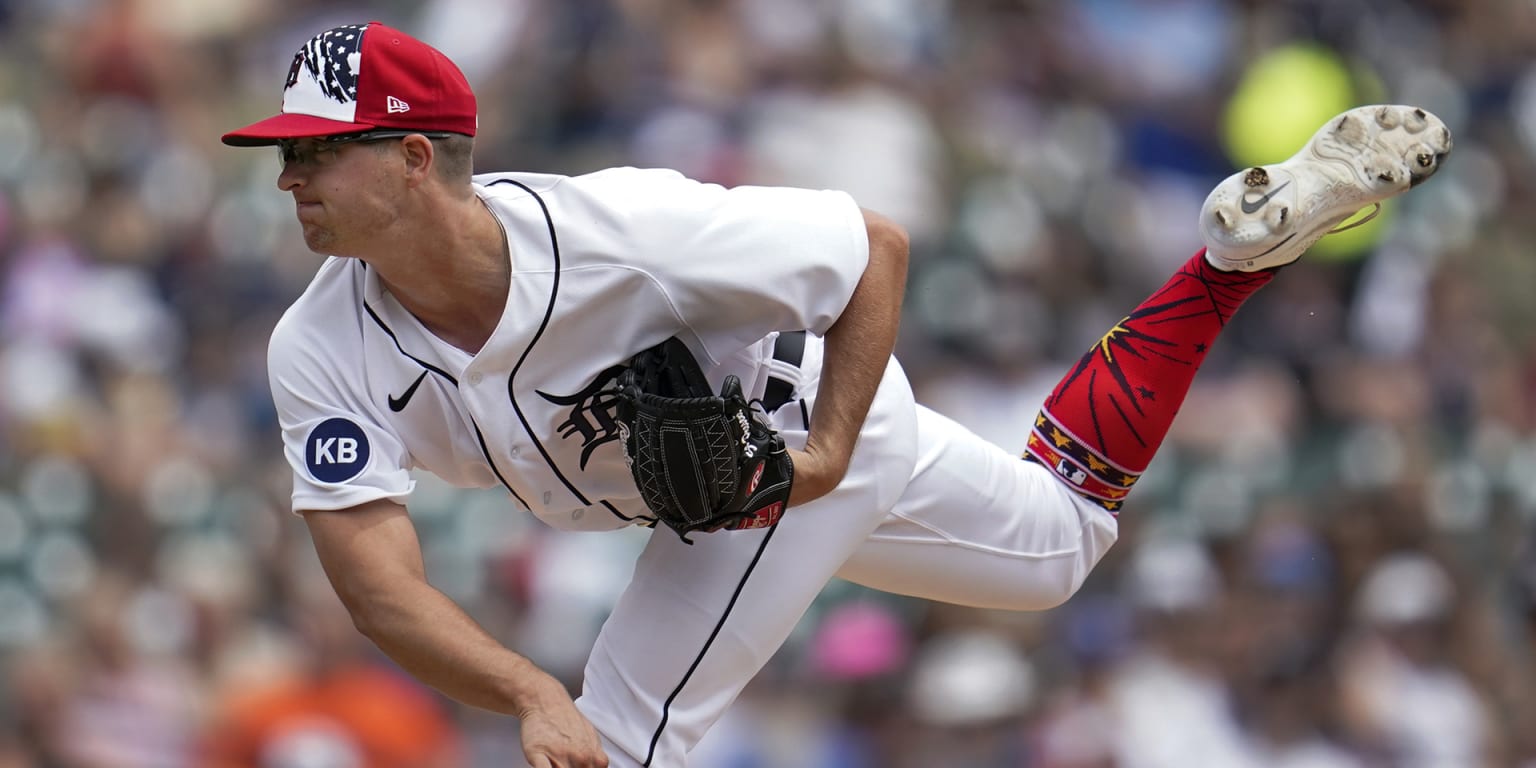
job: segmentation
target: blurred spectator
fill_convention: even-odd
[[[157,654],[152,633],[167,629],[166,624],[140,624],[144,620],[164,622],[175,619],[173,615],[147,616],[143,612],[156,612],[154,594],[139,591],[113,574],[104,574],[80,600],[77,611],[79,653],[73,657],[82,667],[71,671],[74,678],[48,737],[54,740],[54,749],[66,764],[91,768],[120,768],[191,765],[202,696],[201,683],[187,666],[173,656]]]
[[[463,764],[459,738],[446,706],[435,695],[377,656],[371,645],[357,633],[339,600],[317,588],[296,602],[293,613],[303,657],[289,670],[272,670],[264,680],[251,680],[227,690],[222,700],[214,703],[215,711],[198,764],[216,768],[451,768]]]
[[[1449,645],[1455,593],[1451,580],[1440,565],[1423,553],[1401,552],[1381,560],[1368,574],[1356,598],[1355,615],[1361,634],[1341,662],[1345,716],[1356,742],[1393,765],[1422,768],[1496,764],[1491,736],[1492,725],[1485,701],[1452,662]]]
[[[964,768],[978,768],[1022,763],[1026,757],[1024,733],[1017,723],[1035,703],[1035,670],[1011,638],[1000,632],[980,628],[942,632],[930,639],[916,657],[906,696],[906,707],[912,712],[917,729],[903,765],[918,766],[943,764]]]
[[[1117,668],[1110,683],[1109,700],[1115,719],[1115,765],[1127,768],[1166,768],[1192,764],[1240,767],[1255,764],[1246,755],[1230,687],[1222,676],[1220,649],[1224,633],[1237,629],[1222,616],[1227,588],[1202,544],[1184,539],[1151,538],[1142,542],[1133,556],[1124,586],[1135,609],[1142,642]]]

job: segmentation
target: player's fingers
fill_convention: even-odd
[[[590,760],[580,760],[569,762],[557,762],[550,758],[543,756],[535,757],[529,764],[529,768],[607,768],[610,764],[606,756],[600,754]]]
[[[606,754],[600,752],[589,758],[572,758],[568,757],[564,760],[558,761],[546,755],[541,754],[527,758],[529,768],[608,768],[610,762]]]

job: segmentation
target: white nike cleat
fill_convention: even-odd
[[[1414,187],[1434,173],[1452,147],[1450,132],[1441,120],[1423,109],[1397,105],[1376,105],[1351,109],[1332,119],[1293,157],[1276,165],[1254,167],[1226,178],[1208,196],[1201,210],[1200,229],[1207,248],[1207,260],[1217,268],[1230,271],[1257,271],[1289,264],[1323,236],[1364,223],[1376,215],[1376,209],[1357,222],[1338,228],[1354,214]]]

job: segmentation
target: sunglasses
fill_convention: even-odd
[[[283,167],[296,164],[309,165],[324,165],[334,161],[338,147],[352,143],[364,143],[398,139],[413,135],[421,135],[429,139],[445,139],[455,135],[449,132],[386,130],[309,139],[282,139],[276,143]]]

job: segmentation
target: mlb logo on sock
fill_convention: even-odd
[[[403,113],[409,111],[410,107],[408,103],[394,96],[388,96],[386,102],[386,109],[388,113]]]
[[[1055,469],[1062,477],[1067,479],[1075,485],[1083,485],[1087,479],[1087,473],[1080,469],[1070,464],[1064,459],[1058,459]]]

